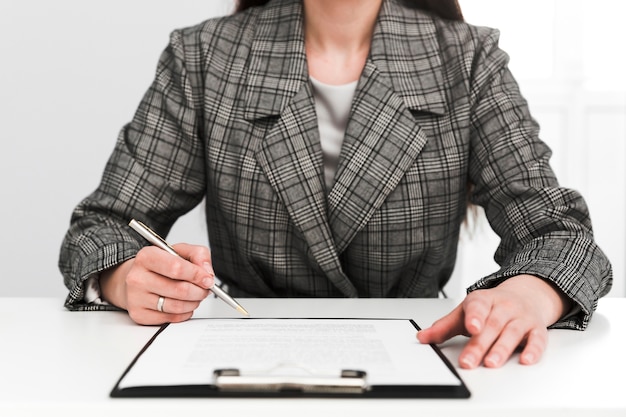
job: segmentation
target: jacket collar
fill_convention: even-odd
[[[418,10],[410,10],[398,4],[396,0],[384,0],[376,25],[369,60],[383,76],[389,80],[391,87],[404,101],[407,108],[440,115],[446,112],[445,94],[442,89],[443,81],[442,66],[435,24],[429,16]],[[304,41],[301,1],[276,0],[268,3],[258,16],[248,64],[245,94],[246,105],[245,118],[249,120],[281,114],[289,102],[301,88],[303,83],[309,83]]]

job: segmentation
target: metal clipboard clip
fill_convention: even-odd
[[[361,394],[370,389],[366,379],[366,372],[358,370],[342,370],[335,375],[327,374],[323,375],[317,374],[303,367],[291,365],[287,367],[283,364],[264,372],[255,372],[243,373],[236,369],[219,369],[214,371],[214,385],[218,390],[228,392],[288,393],[327,394]],[[281,369],[287,372],[276,372]],[[295,368],[299,372],[294,372]]]

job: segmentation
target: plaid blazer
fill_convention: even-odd
[[[549,165],[550,149],[538,139],[538,129],[507,67],[507,55],[497,47],[498,33],[490,29],[442,20],[393,0],[384,1],[375,29],[370,53],[358,83],[333,188],[325,190],[320,141],[303,40],[302,7],[299,1],[277,1],[230,16],[209,20],[197,26],[174,31],[158,65],[156,76],[131,122],[124,127],[97,190],[78,205],[62,247],[59,264],[70,292],[66,304],[71,310],[112,308],[83,303],[84,279],[134,256],[145,242],[126,226],[129,219],[138,218],[165,235],[177,218],[206,199],[206,216],[215,272],[235,296],[286,297],[436,297],[454,268],[460,226],[465,214],[468,184],[472,184],[472,202],[484,207],[491,225],[502,239],[495,256],[502,269],[478,281],[470,290],[493,286],[507,277],[528,272],[553,282],[580,305],[580,312],[557,325],[584,328],[599,298],[611,288],[611,266],[593,240],[587,208],[579,193],[559,187]]]

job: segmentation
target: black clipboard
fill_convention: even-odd
[[[371,385],[368,381],[367,371],[358,369],[341,369],[334,375],[281,376],[280,373],[271,375],[249,375],[236,368],[221,368],[206,371],[212,374],[210,383],[202,384],[194,384],[158,385],[144,384],[136,386],[121,386],[121,382],[141,357],[170,325],[165,323],[146,344],[125,370],[110,393],[112,398],[190,398],[215,397],[238,398],[278,398],[282,397],[335,398],[470,398],[470,392],[466,385],[450,362],[436,345],[430,345],[438,357],[458,380],[458,384],[448,385]],[[412,319],[376,319],[380,320],[407,320],[419,331],[419,327]],[[306,319],[310,320],[343,320],[341,319]],[[223,320],[221,319],[198,319],[202,320]],[[263,320],[261,319],[242,319],[246,320]]]

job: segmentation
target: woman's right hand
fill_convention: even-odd
[[[186,244],[178,244],[173,246],[181,257],[177,257],[153,246],[148,246],[141,249],[134,258],[101,273],[100,284],[103,298],[108,302],[128,311],[130,317],[139,324],[154,325],[170,322],[180,322],[189,319],[202,300],[208,296],[214,283],[214,272],[212,266],[210,250],[206,247]],[[159,297],[165,298],[162,304],[162,311],[158,311]]]

